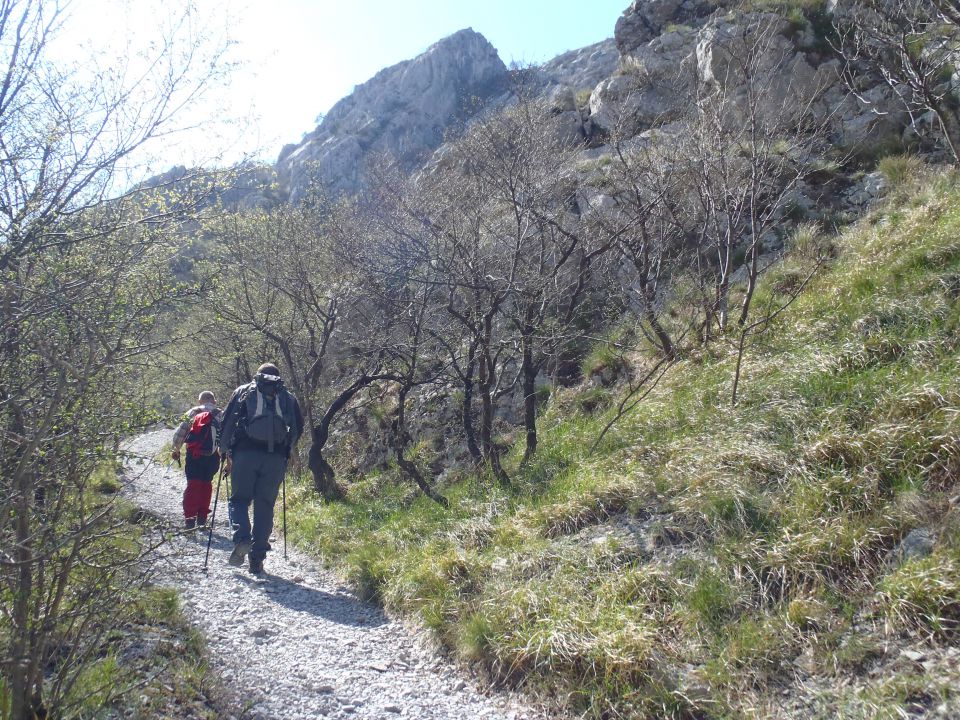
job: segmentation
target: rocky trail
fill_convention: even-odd
[[[213,670],[238,703],[237,717],[256,719],[349,718],[380,718],[401,717],[431,719],[476,718],[530,720],[537,716],[506,692],[485,696],[464,676],[429,649],[412,631],[387,617],[380,609],[363,603],[336,578],[290,547],[288,560],[284,561],[280,537],[266,561],[266,574],[258,577],[226,563],[232,544],[226,522],[225,482],[221,492],[207,575],[202,570],[207,535],[172,532],[155,569],[160,581],[179,590],[189,619],[206,636]],[[161,430],[144,434],[126,444],[125,493],[172,530],[182,525],[181,496],[185,481],[177,467],[167,469],[152,459],[170,438],[171,431]],[[276,524],[280,528],[280,507],[278,502]]]

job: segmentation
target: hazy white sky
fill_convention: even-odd
[[[189,133],[165,148],[163,162],[188,164],[221,152],[230,163],[247,154],[272,162],[284,143],[295,142],[314,127],[317,116],[382,68],[417,55],[439,39],[467,26],[479,31],[497,48],[504,62],[543,62],[562,52],[611,37],[616,20],[630,0],[400,0],[194,0],[203,24],[215,36],[226,34],[235,42],[230,54],[240,64],[227,88],[218,89],[195,117],[199,124],[209,114],[246,120],[223,135],[208,129]],[[73,48],[128,47],[133,51],[148,39],[164,12],[164,3],[157,0],[74,0],[60,40],[60,51],[69,54]]]

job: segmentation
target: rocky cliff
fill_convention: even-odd
[[[369,162],[381,155],[393,156],[406,171],[416,171],[432,157],[442,157],[442,146],[453,128],[510,103],[518,86],[547,98],[568,132],[587,141],[592,159],[611,152],[607,144],[613,134],[629,138],[656,129],[667,138],[686,132],[680,119],[691,101],[689,84],[725,74],[730,51],[776,17],[778,28],[765,54],[790,61],[781,63],[777,93],[801,98],[816,93],[820,116],[832,118],[832,142],[837,148],[875,147],[898,141],[909,120],[887,90],[876,83],[864,86],[861,103],[848,92],[839,78],[840,64],[807,18],[792,19],[746,9],[731,0],[633,0],[617,21],[610,39],[562,54],[547,63],[512,76],[495,49],[481,34],[467,28],[437,42],[418,57],[384,69],[334,106],[316,129],[282,150],[277,165],[280,195],[298,202],[310,182],[317,178],[331,195],[353,194],[361,190]]]
[[[404,168],[412,170],[443,142],[446,130],[451,124],[469,117],[482,104],[503,93],[507,85],[508,71],[494,47],[480,34],[470,29],[464,29],[436,43],[418,57],[384,69],[334,106],[315,130],[305,136],[300,143],[286,146],[279,155],[278,168],[281,181],[293,202],[301,197],[313,174],[333,193],[352,193],[360,188],[365,162],[372,157],[385,152],[397,159]]]
[[[362,187],[365,165],[371,158],[384,153],[396,158],[406,170],[415,170],[444,142],[450,129],[481,111],[498,107],[510,101],[510,73],[493,46],[479,33],[467,28],[441,40],[417,57],[384,69],[337,103],[314,130],[297,143],[284,146],[277,163],[280,182],[292,201],[298,201],[311,179],[317,177],[331,194],[354,193]],[[570,106],[574,92],[588,90],[617,70],[619,54],[612,38],[589,46],[566,52],[525,75],[535,93],[563,93],[562,103]]]

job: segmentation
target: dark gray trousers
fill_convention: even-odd
[[[286,471],[287,459],[284,453],[269,453],[261,450],[246,449],[236,451],[233,456],[233,465],[231,474],[232,492],[229,502],[230,519],[234,530],[233,543],[252,539],[251,558],[263,560],[269,548],[268,541],[273,528],[274,506]],[[248,509],[253,502],[253,524],[251,529]]]

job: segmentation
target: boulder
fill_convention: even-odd
[[[564,112],[577,110],[575,95],[571,87],[564,85],[557,85],[550,90],[547,96],[547,101],[548,107],[555,112]]]
[[[909,115],[900,101],[889,87],[879,84],[865,89],[854,95],[839,79],[839,63],[835,60],[820,67],[821,74],[829,70],[838,79],[824,94],[820,107],[821,116],[829,120],[831,131],[831,139],[834,144],[846,150],[862,147],[878,146],[899,141],[909,121]]]
[[[787,37],[789,25],[786,19],[770,13],[734,14],[711,20],[698,34],[696,49],[697,72],[699,80],[707,85],[724,86],[727,94],[743,83],[745,58],[756,56],[756,60],[752,61],[752,69],[759,76],[771,103],[781,103],[788,97],[809,97],[822,87],[817,87],[818,73],[811,67],[804,54],[797,51],[793,42]],[[770,80],[764,77],[765,72],[770,74]]]
[[[889,554],[887,560],[887,565],[891,567],[897,567],[911,560],[927,557],[934,551],[935,539],[932,533],[924,528],[915,528],[909,532]]]

